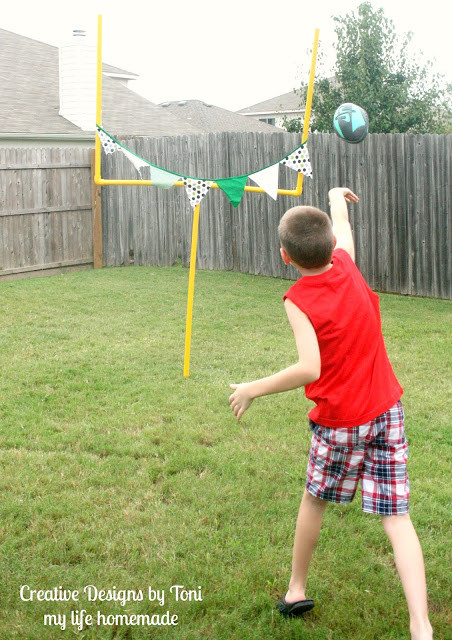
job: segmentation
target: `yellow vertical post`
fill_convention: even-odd
[[[316,61],[318,44],[319,36],[319,29],[316,29],[315,31],[312,56],[310,73],[306,103],[303,129],[302,138],[302,144],[307,140],[309,128],[313,94],[314,86],[314,81]]]
[[[192,230],[191,250],[189,276],[189,282],[187,306],[185,344],[184,369],[184,376],[189,377],[190,358],[191,338],[194,291],[196,262],[199,219],[199,215],[200,203],[194,208]]]
[[[97,49],[97,78],[96,101],[96,125],[102,126],[102,16],[98,15]],[[99,184],[101,177],[101,145],[99,137],[96,132],[95,141],[95,182]]]
[[[310,74],[309,78],[307,96],[306,100],[304,121],[303,126],[302,139],[301,143],[304,144],[308,137],[312,104],[312,101],[314,86],[315,71],[319,37],[319,29],[315,29],[311,62]],[[303,174],[298,174],[297,187],[297,191],[302,192],[303,178]]]

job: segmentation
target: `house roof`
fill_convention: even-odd
[[[181,101],[159,103],[159,106],[176,117],[205,132],[246,131],[275,131],[275,127],[259,121],[244,117],[240,114],[209,104],[199,100],[185,100]]]
[[[61,134],[65,135],[81,133],[81,129],[59,114],[59,48],[4,30],[0,28],[0,80],[1,84],[0,99],[0,133]],[[104,75],[103,80],[103,127],[114,136],[129,135],[149,135],[158,136],[198,133],[202,131],[185,120],[175,117],[170,111],[161,108],[135,93],[113,78]],[[103,64],[103,71],[120,75],[135,75],[112,66]]]
[[[302,109],[300,105],[301,100],[299,95],[292,91],[281,95],[242,109],[237,112],[240,114],[257,114],[274,113],[290,111],[301,111]]]
[[[112,79],[103,77],[103,97],[102,126],[115,137],[127,135],[146,136],[167,136],[202,133],[203,130],[177,117],[139,95]]]
[[[136,74],[132,72],[124,70],[114,66],[103,63],[102,65],[104,74],[112,74],[124,77],[133,78],[139,78],[138,74]]]

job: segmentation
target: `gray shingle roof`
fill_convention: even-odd
[[[150,136],[165,136],[202,133],[203,130],[178,118],[112,79],[104,77],[102,82],[103,86],[103,95],[102,126],[115,137],[119,137],[127,135]]]
[[[244,117],[244,116],[204,102],[199,100],[186,100],[177,102],[160,103],[161,108],[173,114],[179,119],[183,119],[191,125],[205,132],[246,131],[275,131],[275,127],[259,121]]]
[[[58,115],[59,105],[58,60],[58,49],[40,42],[26,38],[5,30],[0,30],[0,80],[2,89],[0,93],[0,131],[7,133],[70,133],[80,132],[79,128]]]
[[[59,115],[59,55],[58,48],[5,30],[0,29],[0,133],[63,134],[81,133],[81,129],[66,119]],[[185,121],[177,118],[169,111],[155,105],[132,91],[113,78],[103,76],[103,127],[115,136],[126,135],[171,135],[199,133],[199,129]],[[125,73],[121,69],[103,64],[104,71],[112,73]]]
[[[281,95],[256,104],[242,109],[237,112],[241,114],[258,113],[274,113],[287,111],[302,110],[300,106],[301,100],[300,96],[293,91]]]

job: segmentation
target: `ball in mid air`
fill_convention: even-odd
[[[367,112],[361,107],[351,103],[344,103],[338,107],[334,115],[333,122],[335,131],[339,137],[350,143],[356,144],[362,141],[368,133],[369,125]]]

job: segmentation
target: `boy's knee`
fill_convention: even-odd
[[[385,532],[389,535],[400,527],[411,523],[409,512],[405,514],[395,515],[382,516],[382,522]]]
[[[327,501],[312,495],[306,488],[305,490],[303,498],[303,499],[313,506],[320,509],[325,509],[327,505]]]

